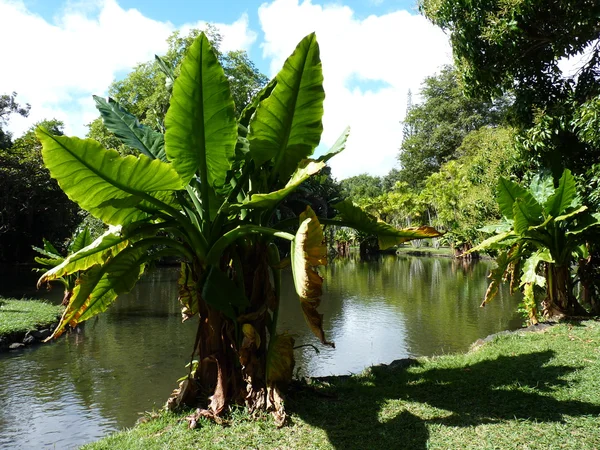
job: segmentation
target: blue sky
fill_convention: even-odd
[[[331,161],[334,175],[339,179],[365,172],[382,176],[396,165],[408,89],[417,92],[423,79],[451,61],[451,53],[446,36],[417,13],[414,0],[272,0],[268,1],[240,0],[0,0],[0,40],[12,44],[3,48],[3,57],[12,61],[10,69],[0,71],[0,93],[16,91],[21,102],[30,102],[32,109],[29,119],[13,118],[9,126],[17,136],[38,120],[54,117],[64,120],[67,134],[85,136],[87,124],[97,116],[91,94],[106,95],[109,83],[127,73],[138,63],[149,60],[166,49],[165,39],[172,31],[200,27],[207,22],[216,23],[224,39],[224,50],[244,49],[264,74],[274,76],[300,39],[315,30],[321,47],[326,95],[324,129],[321,148],[329,147],[348,124],[352,130],[346,151]]]

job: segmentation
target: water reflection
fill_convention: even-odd
[[[466,350],[472,342],[498,330],[519,328],[521,320],[516,313],[518,298],[501,289],[495,301],[485,308],[479,307],[487,286],[486,274],[492,263],[488,261],[477,262],[457,261],[452,259],[386,255],[365,263],[353,258],[336,261],[324,270],[326,282],[320,310],[324,313],[325,331],[336,344],[336,350],[324,348],[318,357],[311,348],[303,348],[297,358],[302,374],[317,376],[355,372],[375,363],[388,363],[395,359],[411,356],[429,355]],[[280,329],[294,331],[299,345],[314,341],[303,322],[296,301],[285,303],[282,307]],[[287,278],[285,298],[293,298],[291,275]]]
[[[177,268],[152,271],[129,295],[120,296],[114,307],[103,315],[88,322],[80,333],[67,336],[54,343],[23,351],[0,355],[0,449],[45,447],[71,448],[96,439],[113,430],[133,425],[141,412],[161,406],[175,385],[174,380],[184,374],[195,332],[195,322],[181,324],[176,297]],[[316,343],[321,351],[320,356],[307,346],[297,350],[296,359],[300,373],[314,376],[357,372],[367,366],[409,356],[464,350],[476,339],[500,330],[517,327],[521,321],[514,314],[518,300],[501,291],[493,303],[483,309],[478,307],[487,285],[485,277],[489,264],[485,262],[464,265],[448,259],[385,256],[371,262],[361,262],[355,259],[338,260],[324,269],[326,281],[321,310],[325,317],[325,331],[336,344],[336,350],[319,346],[303,321],[289,272],[284,274],[284,287],[279,328],[294,334],[298,344]]]

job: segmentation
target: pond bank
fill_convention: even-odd
[[[41,342],[51,335],[52,330],[56,327],[62,310],[62,306],[53,305],[43,301],[30,299],[23,299],[19,300],[12,298],[4,298],[0,297],[0,352],[19,349],[32,344]]]
[[[466,353],[404,360],[388,365],[373,366],[359,375],[310,379],[292,385],[286,403],[290,418],[289,423],[281,429],[276,428],[268,415],[252,419],[241,409],[232,410],[226,428],[203,420],[197,430],[189,430],[184,420],[185,414],[159,413],[146,422],[86,446],[87,449],[230,448],[315,448],[319,449],[398,448],[424,449],[461,448],[528,448],[532,449],[561,448],[573,449],[600,448],[600,380],[597,376],[600,369],[600,321],[557,324],[536,333],[514,333],[498,336]]]

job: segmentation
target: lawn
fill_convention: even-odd
[[[62,307],[50,304],[43,301],[28,299],[19,300],[11,298],[0,298],[0,336],[5,336],[17,333],[22,333],[55,323],[57,320],[57,316],[61,313]]]
[[[268,415],[251,419],[241,408],[231,411],[226,427],[203,420],[195,430],[188,429],[182,415],[162,413],[142,424],[88,445],[85,449],[295,449],[559,449],[599,449],[600,443],[600,321],[556,325],[541,332],[507,334],[467,353],[430,358],[420,358],[411,364],[372,367],[360,375],[312,380],[292,386],[286,404],[290,417],[289,423],[281,429],[276,428]]]

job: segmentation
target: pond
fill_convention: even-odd
[[[105,314],[91,320],[77,333],[71,333],[53,343],[0,355],[0,449],[53,447],[70,448],[95,440],[114,430],[133,426],[142,412],[161,407],[181,376],[185,375],[196,327],[194,320],[181,324],[176,290],[177,268],[161,268],[148,273],[130,294],[121,296]],[[299,375],[318,376],[359,372],[369,365],[387,363],[399,358],[447,353],[467,350],[472,342],[497,331],[519,328],[521,321],[516,311],[519,300],[502,289],[495,301],[485,308],[478,307],[487,287],[486,273],[492,265],[491,261],[468,263],[450,259],[386,255],[366,263],[352,258],[333,261],[323,272],[326,280],[320,310],[324,315],[324,327],[328,338],[336,343],[336,349],[325,348],[318,343],[304,323],[289,271],[285,273],[279,329],[296,335],[296,345],[313,343],[321,350],[318,355],[310,346],[296,350],[296,367]],[[15,291],[9,288],[8,278],[3,278],[0,287],[0,294],[15,296]],[[59,301],[61,296],[58,288],[50,294]]]

